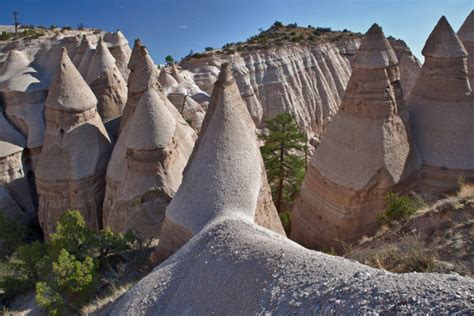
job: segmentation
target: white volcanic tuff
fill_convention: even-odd
[[[378,226],[378,216],[383,212],[385,205],[385,196],[387,192],[402,192],[415,184],[414,176],[421,163],[419,154],[412,142],[411,136],[398,112],[398,99],[403,99],[396,85],[399,80],[398,63],[395,53],[378,25],[373,25],[363,39],[353,63],[353,71],[339,111],[332,122],[313,156],[303,184],[300,196],[294,207],[292,222],[292,238],[306,246],[312,248],[342,250],[342,242],[353,243],[363,236],[373,234]]]
[[[84,55],[88,50],[93,49],[92,45],[87,35],[83,35],[82,38],[81,42],[79,46],[76,50],[76,51],[72,60],[74,65],[78,68]]]
[[[99,229],[101,225],[101,205],[104,194],[106,165],[111,152],[111,143],[104,126],[97,112],[97,99],[68,57],[65,49],[63,49],[60,62],[46,101],[46,130],[42,153],[40,157],[36,171],[36,181],[39,198],[38,218],[46,237],[55,230],[55,226],[60,215],[68,209],[78,209],[84,217],[87,225],[94,229]]]
[[[421,177],[423,189],[428,193],[441,194],[458,189],[458,178],[463,177],[468,181],[474,181],[474,145],[472,117],[474,117],[473,96],[469,81],[467,63],[468,55],[463,45],[449,24],[445,17],[442,17],[428,39],[423,50],[425,57],[425,63],[420,71],[416,82],[406,103],[411,115],[414,136],[423,158],[423,165]]]
[[[104,219],[104,224],[114,231],[125,232],[130,229],[141,238],[148,239],[154,237],[158,237],[165,212],[165,208],[173,197],[181,182],[183,170],[192,151],[192,145],[187,147],[180,146],[182,131],[184,126],[178,123],[170,112],[160,96],[153,88],[149,88],[143,95],[131,120],[130,127],[126,137],[125,144],[127,148],[126,167],[116,193],[111,212]]]
[[[112,55],[116,60],[116,64],[121,73],[123,77],[127,80],[130,72],[128,65],[131,55],[131,51],[129,46],[128,41],[120,30],[118,30],[112,33],[107,33],[104,35],[104,39]]]

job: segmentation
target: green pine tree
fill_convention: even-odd
[[[306,167],[307,145],[307,139],[305,134],[301,133],[292,115],[287,113],[281,113],[266,122],[268,130],[268,132],[260,135],[259,138],[265,142],[261,150],[267,173],[268,179],[272,192],[273,199],[278,212],[282,212],[289,209],[299,190],[304,177]]]

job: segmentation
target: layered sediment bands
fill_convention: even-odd
[[[46,103],[46,130],[42,153],[40,157],[36,171],[36,183],[39,196],[39,204],[38,215],[40,224],[46,237],[54,231],[58,219],[62,213],[69,209],[76,209],[80,211],[89,227],[96,229],[101,228],[101,209],[105,186],[105,172],[111,149],[111,143],[96,107],[97,101],[94,95],[68,57],[65,49],[63,49],[58,69],[51,86]]]
[[[390,43],[396,54],[399,63],[398,65],[400,73],[400,82],[403,94],[406,98],[410,93],[415,83],[418,73],[421,68],[422,64],[418,59],[411,51],[404,41],[400,40],[390,40]]]
[[[373,25],[365,36],[353,62],[353,71],[341,107],[313,156],[303,183],[300,197],[296,203],[293,213],[291,238],[309,248],[342,250],[344,243],[353,243],[363,236],[373,234],[377,227],[377,217],[383,212],[386,192],[396,192],[403,193],[416,186],[415,175],[422,161],[412,141],[409,128],[404,124],[409,120],[399,117],[397,100],[402,99],[398,84],[399,80],[398,62],[395,53],[378,25]]]
[[[105,45],[101,38],[91,59],[87,73],[86,80],[96,96],[98,100],[97,108],[100,115],[104,123],[105,123],[120,116],[127,100],[127,83],[126,81],[117,67],[115,59]]]
[[[262,160],[256,141],[255,129],[232,76],[229,64],[224,64],[218,80],[216,82],[206,118],[202,128],[202,133],[195,147],[189,163],[184,172],[184,180],[174,198],[167,209],[159,246],[163,253],[169,254],[177,250],[168,248],[183,244],[187,241],[178,239],[190,236],[185,232],[190,232],[194,235],[200,231],[210,219],[241,212],[253,220],[262,220],[261,224],[273,229],[284,235],[284,232],[273,204],[267,205],[266,201],[257,203],[262,193],[267,195],[270,202],[271,196],[267,186],[262,188],[262,184],[267,182],[261,178],[264,174]],[[173,235],[173,230],[165,225],[178,226],[179,236]],[[208,167],[211,162],[216,166],[208,171]],[[229,192],[233,192],[233,196],[229,198]],[[257,211],[257,206],[263,208]]]
[[[412,92],[407,101],[407,106],[410,112],[414,136],[423,158],[423,167],[421,173],[421,183],[423,191],[434,194],[441,194],[458,189],[459,179],[463,178],[469,181],[474,181],[474,140],[471,136],[474,131],[471,118],[474,117],[474,101],[469,81],[467,61],[468,55],[460,40],[454,32],[446,19],[442,17],[429,37],[422,52],[425,57],[425,62],[419,74]]]
[[[300,127],[310,134],[321,135],[337,112],[351,73],[351,61],[360,43],[360,39],[353,39],[329,43],[321,43],[310,46],[291,46],[248,52],[243,52],[230,55],[219,55],[197,59],[187,59],[180,63],[182,67],[194,73],[194,81],[205,91],[211,94],[213,85],[219,71],[219,65],[226,61],[232,63],[233,72],[241,94],[254,121],[257,125],[281,112],[289,112],[295,115]],[[401,70],[402,76],[401,81],[404,89],[409,90],[419,68],[416,58],[411,53],[404,43],[399,43],[395,48],[402,58]]]
[[[182,134],[183,125],[177,123],[159,95],[153,88],[149,88],[143,95],[131,120],[125,144],[127,148],[126,160],[127,166],[117,190],[117,194],[107,218],[104,218],[104,225],[115,231],[124,233],[131,229],[140,239],[148,239],[159,236],[160,228],[165,214],[165,210],[181,183],[183,170],[192,151],[192,146],[184,147],[177,144],[184,141],[179,138]]]

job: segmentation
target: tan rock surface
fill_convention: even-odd
[[[59,66],[56,74],[52,82],[46,103],[46,130],[42,153],[36,171],[36,181],[39,198],[39,206],[38,215],[41,226],[46,236],[54,232],[56,223],[60,215],[68,209],[78,209],[84,217],[88,226],[98,230],[101,226],[101,209],[105,186],[105,174],[107,162],[111,152],[111,143],[104,126],[97,111],[97,99],[70,60],[65,49],[63,49]]]
[[[460,28],[457,34],[464,46],[469,55],[468,58],[468,67],[471,89],[472,89],[474,85],[474,9],[468,16]]]
[[[365,36],[353,62],[352,74],[341,107],[313,156],[302,187],[301,194],[293,210],[291,238],[309,248],[341,250],[344,243],[353,243],[363,236],[374,233],[378,225],[377,218],[384,210],[386,192],[406,192],[417,183],[413,177],[421,162],[418,152],[412,144],[411,136],[398,112],[397,101],[399,73],[397,60],[395,53],[378,25],[373,25]]]
[[[474,117],[473,97],[468,76],[467,53],[459,38],[452,29],[445,17],[442,17],[429,37],[422,52],[425,57],[425,62],[419,74],[415,85],[406,103],[410,112],[414,136],[423,158],[423,167],[421,173],[422,190],[427,193],[442,194],[453,190],[457,190],[459,179],[464,178],[468,181],[474,181],[474,139],[470,136],[473,132],[473,125],[470,118]]]
[[[117,67],[115,58],[112,55],[102,39],[98,43],[87,70],[86,80],[96,96],[98,100],[97,109],[104,123],[121,116],[124,107],[127,100],[127,83],[120,71]]]
[[[130,72],[128,65],[131,55],[131,50],[128,44],[128,41],[121,31],[118,30],[112,33],[106,33],[104,36],[104,40],[105,40],[110,51],[112,55],[116,60],[116,64],[122,75],[125,80],[127,80]]]
[[[143,239],[158,237],[163,219],[165,214],[165,210],[181,183],[183,170],[186,165],[192,150],[192,146],[184,147],[178,145],[182,131],[184,125],[177,123],[174,117],[170,112],[157,92],[154,88],[149,88],[141,97],[130,123],[130,128],[126,137],[125,144],[127,148],[126,161],[126,167],[116,193],[112,208],[103,222],[114,231],[125,233],[129,229],[133,231],[135,235]]]

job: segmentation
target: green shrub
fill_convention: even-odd
[[[72,27],[70,26],[63,26],[61,29],[61,31],[70,30],[72,30]]]
[[[280,220],[285,231],[287,235],[290,235],[291,231],[291,227],[292,213],[287,211],[279,214]]]
[[[0,209],[0,240],[2,241],[0,245],[0,254],[2,259],[5,259],[11,255],[15,250],[26,238],[28,233],[28,229],[26,225],[20,222],[11,220],[12,219],[7,218],[5,214]]]
[[[213,49],[213,47],[205,47],[205,50],[206,52],[214,50]]]
[[[414,203],[411,199],[407,197],[401,196],[395,193],[387,193],[385,200],[386,204],[386,208],[383,214],[379,218],[380,221],[384,223],[389,223],[394,220],[396,221],[406,219],[412,215],[416,212],[416,208]]]
[[[9,39],[14,35],[11,33],[9,33],[5,31],[3,31],[0,35],[0,40],[4,41]]]

